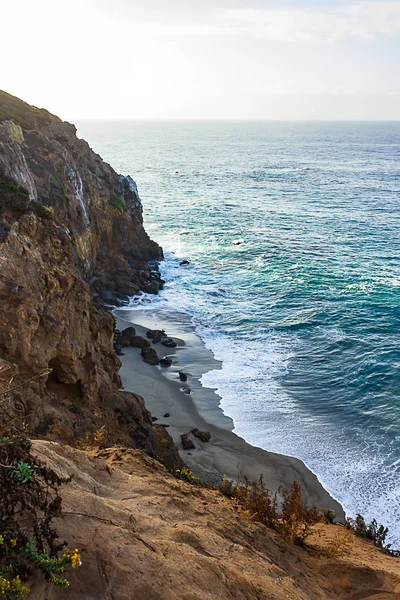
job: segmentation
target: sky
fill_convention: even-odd
[[[1,58],[0,88],[37,106],[46,108],[66,120],[93,119],[342,119],[400,120],[400,1],[269,0],[19,0],[2,0],[0,51]]]

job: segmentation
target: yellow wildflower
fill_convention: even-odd
[[[10,539],[10,545],[13,547],[15,547],[17,543],[17,540],[15,538],[11,538],[13,539]]]
[[[66,549],[64,552],[64,556],[70,561],[73,568],[79,567],[82,564],[79,552],[80,551],[76,548],[75,550]]]
[[[0,544],[1,546],[4,542],[3,534],[2,536],[0,533]]]
[[[82,565],[80,555],[78,549],[75,549],[75,550],[71,557],[71,562],[73,567],[78,567]]]

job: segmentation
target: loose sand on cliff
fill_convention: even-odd
[[[340,520],[344,518],[343,508],[332,498],[319,482],[316,476],[298,459],[269,452],[252,446],[234,433],[232,420],[224,415],[219,405],[219,396],[212,390],[203,388],[199,379],[204,372],[217,368],[219,364],[194,331],[186,316],[175,312],[144,310],[116,310],[117,328],[122,329],[134,324],[139,335],[145,336],[148,329],[165,329],[168,335],[173,336],[178,345],[175,349],[166,348],[158,344],[154,345],[160,357],[169,356],[174,360],[169,369],[147,365],[142,361],[139,348],[124,348],[120,375],[125,389],[140,394],[144,399],[147,407],[160,424],[168,425],[168,431],[173,438],[185,463],[206,483],[215,483],[225,474],[232,480],[247,478],[252,481],[257,480],[262,472],[268,489],[276,491],[281,484],[289,488],[295,480],[301,485],[306,502],[321,508],[333,509]],[[210,442],[203,442],[191,436],[197,448],[183,451],[180,435],[189,432],[194,428],[211,433]],[[178,371],[188,373],[188,381],[183,383],[179,380]],[[184,393],[183,388],[190,388],[191,394]],[[167,412],[171,416],[163,418]]]
[[[78,547],[82,557],[82,567],[69,573],[71,586],[65,590],[50,586],[41,578],[33,582],[31,600],[234,600],[400,600],[400,561],[384,555],[369,543],[355,538],[348,554],[338,558],[315,557],[302,548],[287,544],[281,536],[235,511],[233,504],[218,492],[191,485],[173,478],[161,464],[136,450],[124,448],[95,449],[89,454],[57,443],[38,441],[33,446],[38,456],[64,477],[72,475],[72,481],[62,488],[64,517],[57,524],[58,531],[72,547]],[[347,534],[342,526],[320,526],[315,543],[324,545],[333,536]]]

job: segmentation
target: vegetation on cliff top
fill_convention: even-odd
[[[78,549],[70,549],[66,547],[66,542],[59,540],[54,524],[54,519],[62,515],[62,505],[59,490],[61,485],[70,480],[59,476],[33,455],[31,442],[25,437],[23,415],[14,403],[11,395],[13,390],[12,381],[3,379],[8,369],[4,370],[0,390],[0,579],[0,593],[4,599],[20,598],[29,594],[30,590],[26,583],[33,574],[41,573],[46,580],[59,587],[68,587],[68,580],[62,575],[67,569],[79,567],[81,563]]]

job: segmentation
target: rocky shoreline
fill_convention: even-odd
[[[169,366],[147,364],[138,345],[126,345],[121,357],[122,366],[120,374],[124,389],[135,390],[140,393],[157,423],[168,430],[185,464],[208,485],[218,485],[224,475],[235,481],[247,478],[252,481],[258,480],[261,472],[268,488],[275,492],[281,484],[288,488],[295,480],[301,485],[306,501],[319,507],[334,510],[339,521],[343,521],[345,517],[343,508],[322,486],[315,475],[298,459],[273,453],[252,446],[234,433],[232,420],[223,413],[220,407],[220,398],[214,391],[202,386],[200,380],[202,374],[212,369],[218,369],[220,365],[197,335],[185,315],[175,312],[132,309],[116,309],[114,313],[120,335],[129,330],[146,342],[155,330],[168,333],[176,346],[168,348]]]

